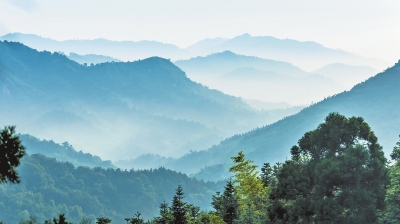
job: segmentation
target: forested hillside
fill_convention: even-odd
[[[17,185],[1,184],[0,189],[1,206],[0,220],[9,223],[17,223],[22,219],[28,219],[30,215],[36,216],[41,223],[64,212],[70,222],[78,223],[83,218],[87,217],[93,219],[101,217],[110,217],[114,223],[125,223],[124,218],[131,218],[136,211],[140,211],[145,219],[158,215],[159,205],[164,202],[170,203],[175,193],[176,188],[181,185],[186,194],[185,200],[205,210],[211,210],[211,197],[215,192],[223,189],[224,182],[216,183],[199,181],[183,174],[162,168],[143,171],[81,167],[74,167],[70,162],[60,162],[39,154],[26,156],[21,160],[21,165],[18,169],[20,175],[21,183]]]
[[[396,141],[399,133],[400,120],[398,114],[400,114],[400,107],[399,103],[400,91],[397,84],[400,83],[400,62],[396,65],[357,85],[349,91],[338,94],[306,108],[299,113],[288,117],[275,123],[249,132],[244,134],[239,134],[225,140],[220,144],[203,151],[193,152],[186,155],[166,166],[178,170],[185,170],[191,172],[196,172],[205,166],[227,163],[230,156],[240,151],[245,152],[248,157],[260,165],[264,162],[274,163],[284,161],[289,157],[289,149],[295,144],[302,134],[316,126],[321,122],[328,113],[336,111],[347,116],[361,116],[368,122],[378,138],[386,155],[390,155],[391,147]]]
[[[85,153],[81,151],[76,151],[72,145],[67,142],[63,142],[62,144],[58,144],[51,140],[41,140],[33,136],[26,134],[22,135],[19,135],[19,139],[24,143],[22,144],[26,147],[26,151],[28,155],[37,154],[42,154],[48,157],[57,159],[57,161],[68,162],[72,164],[76,167],[81,166],[86,166],[92,168],[96,167],[109,168],[116,168],[111,162],[110,160],[104,161],[99,157],[95,155],[89,153]]]
[[[168,60],[156,57],[134,62],[104,63],[93,66],[84,66],[68,59],[65,55],[47,52],[39,52],[16,42],[0,42],[0,98],[2,99],[0,125],[16,124],[22,133],[28,133],[40,138],[51,139],[57,142],[69,142],[77,149],[109,159],[129,159],[148,152],[177,157],[191,150],[200,150],[218,143],[224,138],[277,120],[286,114],[271,115],[255,110],[239,99],[208,88],[192,81],[186,77],[185,73]]]

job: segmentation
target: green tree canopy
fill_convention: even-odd
[[[7,126],[0,132],[0,183],[10,182],[13,183],[21,183],[16,169],[20,164],[20,160],[25,154],[25,147],[21,143],[20,139],[15,134],[15,126]]]
[[[276,174],[278,184],[272,191],[270,196],[273,201],[269,211],[269,218],[275,222],[292,223],[377,223],[378,210],[384,208],[385,188],[388,178],[385,158],[376,137],[366,122],[360,117],[347,118],[337,113],[331,113],[325,118],[325,122],[319,125],[317,129],[308,132],[298,141],[298,145],[291,148],[292,159],[285,162]]]

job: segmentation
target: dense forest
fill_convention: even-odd
[[[229,169],[232,175],[226,183],[203,182],[163,168],[143,171],[81,167],[76,168],[70,163],[57,161],[39,154],[24,157],[18,170],[18,177],[14,183],[21,181],[19,185],[3,184],[0,187],[2,213],[0,218],[10,223],[40,223],[54,218],[54,223],[121,223],[125,221],[131,223],[396,223],[400,221],[399,211],[400,205],[399,195],[400,169],[400,140],[395,146],[391,154],[392,163],[386,159],[377,138],[369,125],[360,117],[346,117],[337,113],[330,113],[316,129],[306,132],[290,150],[291,158],[273,165],[264,163],[259,174],[259,168],[241,152],[231,157],[233,165]],[[18,135],[11,138],[5,138],[3,133],[7,128],[2,131],[2,149],[12,139],[19,144]]]

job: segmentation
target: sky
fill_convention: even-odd
[[[151,40],[174,44],[182,48],[186,47],[203,39],[219,37],[230,38],[246,33],[255,36],[272,36],[283,39],[287,38],[303,41],[315,41],[327,47],[343,49],[361,55],[380,59],[396,63],[400,57],[400,0],[394,0],[279,0],[177,0],[66,0],[0,0],[0,35],[15,32],[34,34],[58,40],[75,39],[89,39],[104,38],[112,40],[130,40],[134,41]]]

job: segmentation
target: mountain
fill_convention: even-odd
[[[108,62],[120,62],[120,60],[109,56],[100,55],[92,54],[81,55],[74,53],[71,52],[67,57],[72,60],[77,62],[80,64],[85,64],[89,65],[92,64],[96,64]]]
[[[124,218],[132,217],[136,211],[140,212],[145,219],[153,218],[159,214],[159,205],[164,202],[171,204],[176,188],[181,185],[185,194],[184,201],[200,207],[204,210],[211,210],[211,196],[223,189],[225,182],[205,182],[191,178],[184,174],[162,168],[150,170],[128,170],[81,167],[74,167],[71,163],[58,161],[39,154],[25,155],[17,169],[22,183],[16,185],[8,184],[0,184],[0,205],[2,209],[0,220],[6,223],[17,223],[22,219],[28,219],[30,215],[37,217],[39,224],[56,216],[61,213],[65,214],[68,222],[77,223],[83,218],[89,218],[93,222],[95,218],[104,217],[111,218],[113,223],[125,223]]]
[[[367,66],[358,66],[348,65],[340,63],[333,63],[335,64],[330,64],[323,67],[313,71],[309,74],[318,74],[331,79],[344,86],[349,89],[358,83],[362,82],[378,73],[377,69]]]
[[[54,52],[74,53],[82,55],[92,54],[99,55],[105,55],[125,61],[131,61],[156,56],[170,59],[174,61],[179,60],[188,59],[192,57],[208,55],[214,53],[226,51],[232,51],[244,55],[255,56],[261,58],[289,62],[308,71],[312,71],[328,64],[337,63],[342,63],[352,65],[367,65],[379,69],[383,69],[387,67],[387,62],[381,61],[376,59],[363,57],[343,50],[328,48],[318,43],[310,41],[300,41],[288,39],[280,39],[269,36],[253,36],[245,34],[228,39],[224,38],[208,38],[200,41],[184,49],[178,47],[172,44],[168,44],[155,41],[146,40],[140,41],[115,41],[103,39],[83,40],[77,40],[79,39],[59,41],[48,38],[41,37],[33,34],[10,33],[0,37],[0,40],[14,41],[19,42],[41,51],[44,50]]]
[[[302,135],[306,132],[315,129],[324,119],[331,112],[338,112],[346,116],[359,116],[364,118],[378,137],[378,141],[383,147],[384,151],[387,157],[398,139],[399,133],[400,119],[398,115],[400,112],[400,88],[397,87],[400,82],[400,61],[396,65],[355,86],[349,91],[338,94],[308,107],[296,114],[285,118],[275,123],[254,130],[244,134],[235,135],[225,140],[218,145],[212,147],[206,150],[189,153],[171,163],[165,166],[178,170],[184,170],[189,173],[196,173],[205,166],[211,166],[219,164],[230,164],[230,157],[234,155],[239,151],[243,151],[247,157],[254,160],[259,166],[266,162],[273,164],[277,162],[281,162],[290,157],[290,150],[291,146],[295,145]]]
[[[322,100],[326,97],[343,91],[345,88],[331,79],[318,75],[310,75],[299,68],[289,63],[235,54],[229,50],[224,52],[212,54],[205,57],[198,57],[187,60],[182,60],[173,62],[179,67],[186,72],[189,78],[204,84],[211,88],[219,90],[227,94],[247,99],[271,102],[277,101],[289,103],[294,105],[305,104]]]
[[[85,153],[81,151],[76,151],[73,146],[66,142],[59,144],[51,140],[41,140],[35,137],[30,135],[25,134],[18,136],[24,146],[25,146],[27,154],[31,155],[34,154],[42,154],[48,157],[57,159],[57,161],[68,162],[75,166],[75,167],[82,166],[93,168],[95,167],[110,168],[117,168],[109,161],[104,161],[99,157],[93,155],[89,153]]]
[[[243,99],[242,98],[243,102],[244,102],[250,106],[258,110],[266,110],[279,109],[283,109],[292,107],[293,106],[284,102],[268,102],[255,100]]]
[[[107,55],[125,61],[131,61],[156,56],[173,59],[174,60],[189,57],[189,52],[171,44],[167,44],[155,41],[150,41],[146,40],[142,41],[115,41],[103,39],[85,40],[77,40],[79,39],[59,41],[48,38],[41,37],[33,34],[11,33],[0,37],[0,40],[4,40],[18,42],[22,43],[32,48],[42,51],[44,50],[54,52],[63,52],[67,54],[71,52],[83,55],[91,54],[100,55]]]
[[[218,53],[213,53],[204,57],[200,56],[186,60],[179,60],[174,62],[176,65],[186,72],[187,72],[189,77],[196,75],[207,76],[212,76],[221,75],[232,71],[239,68],[248,67],[264,71],[268,71],[275,72],[289,76],[294,77],[301,77],[307,75],[307,73],[299,68],[289,63],[281,61],[270,60],[257,57],[237,54],[231,51],[227,50],[228,51],[222,51]]]
[[[255,110],[238,98],[227,95],[194,82],[187,78],[184,72],[168,60],[157,57],[131,62],[118,62],[103,63],[91,66],[83,66],[58,53],[39,52],[18,42],[0,42],[0,98],[2,102],[0,106],[0,125],[17,125],[18,130],[45,139],[51,139],[57,142],[68,142],[78,149],[112,160],[128,159],[150,153],[178,157],[192,150],[198,150],[210,147],[228,136],[250,130],[256,127],[271,123],[287,115],[282,114],[272,117],[266,112]]]
[[[315,69],[331,63],[342,63],[356,65],[369,65],[378,68],[384,68],[388,65],[386,63],[376,59],[367,58],[350,53],[343,50],[327,48],[318,43],[310,41],[300,41],[288,39],[280,39],[269,36],[252,36],[247,33],[224,41],[221,41],[219,45],[214,45],[203,50],[195,47],[204,41],[199,42],[199,43],[187,48],[187,50],[191,50],[198,55],[207,55],[212,53],[225,51],[228,50],[244,55],[250,55],[263,58],[290,62],[307,70],[313,70]]]
[[[213,48],[218,46],[222,44],[229,39],[225,38],[207,38],[205,39],[200,41],[186,48],[186,50],[191,51],[189,52],[204,53],[209,51]]]

